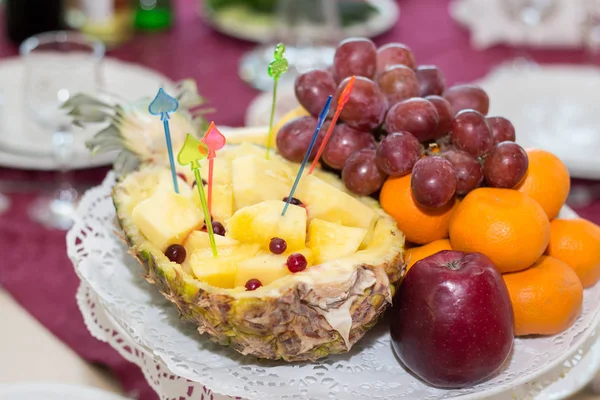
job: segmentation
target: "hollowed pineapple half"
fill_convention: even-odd
[[[330,354],[346,352],[375,324],[391,301],[394,289],[404,267],[403,256],[404,237],[391,219],[372,198],[358,198],[349,194],[336,176],[320,171],[303,177],[295,196],[303,204],[290,206],[285,215],[281,214],[298,167],[276,156],[266,159],[264,148],[252,145],[229,146],[218,153],[215,166],[212,218],[226,226],[225,236],[216,235],[217,257],[212,254],[191,172],[181,168],[180,193],[174,194],[168,166],[147,166],[128,175],[115,186],[113,196],[120,224],[134,253],[145,267],[147,280],[157,285],[163,295],[177,306],[182,318],[196,324],[200,333],[221,344],[230,346],[239,352],[267,359],[283,359],[289,361],[315,360]],[[285,262],[292,253],[303,254],[309,265],[302,272],[291,273]],[[169,260],[164,253],[167,247],[177,243],[186,249],[186,259],[180,264]],[[288,247],[283,254],[273,254],[268,247],[273,237],[284,239]],[[245,285],[249,279],[258,279],[263,285],[255,290],[246,290]],[[206,179],[207,169],[204,164],[200,174]]]

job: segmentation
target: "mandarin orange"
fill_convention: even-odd
[[[507,287],[513,307],[515,322],[515,335],[519,336],[536,334],[543,335],[551,335],[556,334],[568,328],[574,321],[581,310],[583,299],[583,287],[578,277],[568,265],[560,260],[549,256],[542,256],[536,263],[529,268],[518,272],[504,274],[503,278]]]
[[[528,169],[525,176],[516,188],[519,191],[530,196],[541,205],[550,220],[557,217],[568,196],[570,188],[570,177],[567,168],[561,160],[555,155],[547,151],[536,149],[526,149],[529,161]]]
[[[589,287],[594,285],[600,278],[600,227],[592,222],[581,218],[579,219],[555,219],[551,222],[550,229],[550,241],[546,253],[551,256],[561,260],[570,266],[579,277],[584,287]]]
[[[483,253],[491,259],[501,273],[518,271],[526,268],[533,264],[544,252],[548,244],[550,236],[550,223],[543,209],[535,200],[524,194],[511,189],[487,188],[478,188],[468,194],[463,200],[454,213],[450,221],[449,230],[450,241],[453,249],[458,251]]]

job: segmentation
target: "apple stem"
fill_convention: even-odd
[[[460,269],[460,263],[457,261],[450,261],[447,265],[448,268],[454,271]]]

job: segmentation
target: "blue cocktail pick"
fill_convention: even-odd
[[[166,142],[170,164],[175,193],[179,193],[177,178],[173,153],[169,124],[169,114],[176,111],[179,106],[178,100],[170,96],[161,88],[160,88],[155,98],[150,104],[148,108],[151,115],[160,115],[161,121],[163,121]]]
[[[309,145],[304,157],[285,205],[281,215],[284,216],[288,208],[294,194],[297,188],[299,181],[302,176],[304,169],[312,152],[318,136],[322,126],[329,112],[330,107],[332,100],[332,96],[330,95],[327,100],[319,116],[317,125],[312,137]]]

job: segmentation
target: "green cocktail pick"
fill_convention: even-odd
[[[205,224],[206,225],[212,250],[213,256],[217,257],[218,255],[212,224],[211,216],[208,207],[201,176],[200,173],[200,165],[199,161],[207,157],[209,153],[207,145],[203,143],[188,133],[184,143],[178,155],[178,161],[180,165],[190,165],[196,180],[196,186],[198,191],[204,214]]]
[[[273,78],[274,82],[271,109],[268,138],[267,145],[266,158],[269,159],[273,133],[273,124],[276,101],[278,82],[281,75],[286,72],[289,66],[288,60],[284,57],[285,45],[280,42],[276,47],[274,53],[274,60],[269,64],[268,71],[269,76]]]

